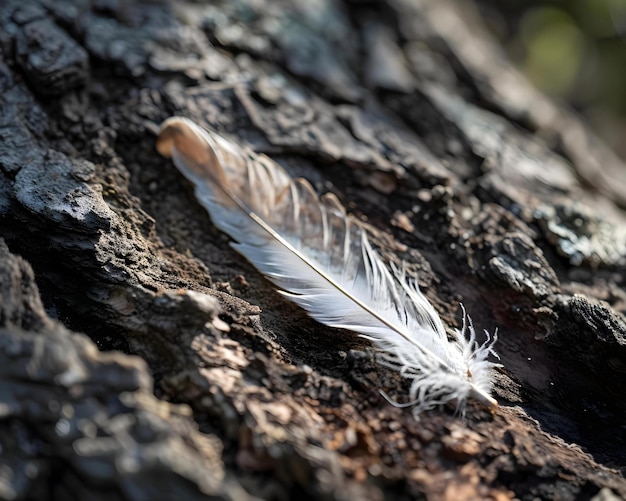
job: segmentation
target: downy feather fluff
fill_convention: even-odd
[[[396,267],[389,269],[369,243],[366,232],[356,219],[347,214],[338,199],[332,193],[318,197],[309,183],[302,179],[292,179],[283,168],[265,156],[256,154],[198,126],[188,119],[173,117],[163,122],[156,147],[164,157],[171,157],[179,170],[194,184],[197,200],[208,210],[215,225],[234,240],[233,246],[278,287],[282,294],[305,309],[312,317],[323,324],[352,331],[371,341],[379,350],[379,362],[396,370],[411,381],[408,402],[397,406],[412,406],[415,417],[422,411],[455,399],[458,411],[463,411],[467,398],[473,398],[490,407],[496,407],[498,402],[490,396],[492,363],[486,360],[496,339],[477,344],[473,327],[464,312],[463,327],[450,342],[438,313],[418,288],[417,283]]]

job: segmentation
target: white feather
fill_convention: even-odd
[[[274,283],[282,294],[305,309],[312,317],[323,324],[356,332],[373,343],[380,351],[379,359],[382,364],[397,370],[411,381],[408,404],[393,404],[414,407],[414,414],[454,399],[461,411],[467,399],[474,398],[491,407],[498,405],[490,395],[492,363],[487,360],[496,337],[479,346],[475,339],[475,332],[464,311],[463,327],[454,340],[449,340],[439,315],[420,291],[415,281],[407,279],[405,272],[394,267],[390,270],[370,245],[366,232],[356,219],[348,215],[336,197],[330,194],[318,197],[308,182],[302,179],[293,180],[279,165],[267,158],[237,146],[213,132],[206,131],[187,119],[174,116],[163,123],[157,144],[160,153],[173,159],[176,166],[194,184],[197,199],[209,212],[215,225],[236,240],[233,246]]]

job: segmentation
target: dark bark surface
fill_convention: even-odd
[[[472,13],[443,0],[337,1],[253,1],[193,3],[4,0],[0,5],[0,494],[3,499],[363,499],[617,499],[626,497],[626,322],[626,167],[599,143],[578,119],[536,93],[506,62]],[[293,174],[307,177],[320,192],[331,191],[371,228],[374,242],[389,261],[405,261],[450,329],[459,325],[461,300],[479,328],[499,329],[498,351],[504,367],[497,373],[495,395],[502,405],[494,414],[472,404],[463,420],[448,407],[423,414],[418,423],[409,410],[393,408],[378,393],[379,388],[402,400],[404,384],[398,375],[377,365],[370,345],[351,334],[320,326],[275,292],[266,280],[229,247],[228,238],[216,230],[174,167],[153,150],[158,123],[179,113],[276,159]]]

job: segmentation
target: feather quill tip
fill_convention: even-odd
[[[472,386],[469,395],[469,397],[479,402],[491,410],[496,410],[499,405],[496,399],[490,396],[489,394],[473,385]]]

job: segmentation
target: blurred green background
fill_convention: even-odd
[[[585,117],[597,134],[605,140],[622,158],[626,160],[626,0],[476,0],[477,4],[489,27],[501,40],[510,57],[537,87],[554,98],[568,103]]]

